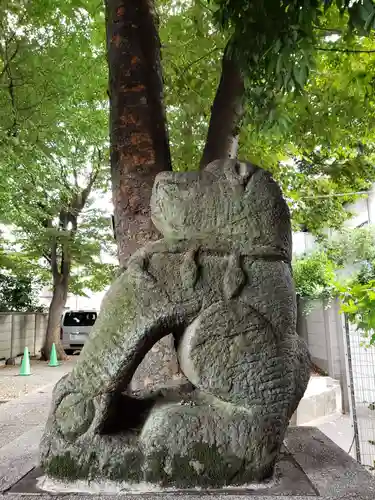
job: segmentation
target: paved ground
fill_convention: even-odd
[[[0,491],[10,486],[19,477],[21,472],[27,473],[33,465],[37,463],[39,441],[49,412],[52,389],[58,380],[72,369],[78,357],[74,357],[64,362],[58,367],[49,367],[47,363],[34,360],[31,361],[31,375],[27,377],[19,376],[19,364],[11,367],[7,366],[0,367],[0,401],[4,402],[0,406]]]
[[[48,363],[37,360],[31,360],[31,376],[19,376],[20,364],[20,357],[15,366],[0,366],[0,404],[14,399],[19,398],[31,393],[36,390],[47,385],[54,384],[65,374],[71,370],[78,357],[73,355],[69,360],[65,361],[58,367],[49,367]]]
[[[349,415],[345,415],[338,413],[337,413],[311,421],[302,425],[316,427],[334,442],[347,453],[348,453],[353,457],[355,457],[355,449],[353,440],[354,434],[351,420]]]
[[[77,358],[73,358],[56,368],[51,368],[45,363],[33,361],[31,366],[33,374],[29,377],[19,377],[19,367],[0,367],[0,401],[8,401],[0,405],[0,492],[7,490],[38,464],[38,447],[50,406],[50,400],[53,387],[59,378],[71,370]],[[338,414],[308,423],[317,427],[341,447],[344,451],[348,452],[352,438],[352,431],[349,417]],[[0,498],[8,498],[8,500],[30,500],[31,496],[24,496],[17,493],[8,493],[3,497],[0,493]],[[347,499],[373,499],[373,492],[369,495],[348,497]],[[222,498],[232,500],[240,500],[243,496],[228,495]],[[308,438],[308,443],[319,443],[319,439]],[[288,497],[261,497],[265,500]],[[308,450],[306,457],[315,456],[312,451]],[[188,495],[186,500],[195,500],[194,496]],[[148,499],[155,499],[155,495],[148,495]],[[44,495],[43,499],[48,500],[50,496]],[[82,497],[86,500],[91,500],[89,496]],[[173,493],[168,499],[174,500]],[[307,500],[312,497],[299,497]],[[214,498],[221,498],[218,494]],[[177,497],[184,500],[184,496]],[[107,497],[112,500],[116,497]],[[313,431],[306,429],[307,433]],[[133,496],[131,500],[139,497]]]

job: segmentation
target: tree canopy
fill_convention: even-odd
[[[20,252],[16,252],[12,246],[0,232],[0,312],[17,311],[23,312],[28,311],[37,311],[41,310],[38,298],[38,292],[42,289],[43,281],[34,270],[38,267],[37,263],[31,261]]]
[[[40,311],[43,309],[38,305],[37,290],[31,277],[26,275],[20,276],[15,276],[11,274],[0,272],[0,312],[21,312]]]
[[[159,15],[165,95],[173,168],[180,170],[198,168],[210,119],[211,108],[222,71],[222,59],[225,48],[242,69],[246,89],[245,112],[240,126],[239,154],[271,170],[282,185],[291,206],[295,227],[319,232],[323,226],[339,227],[347,215],[342,205],[352,201],[375,180],[373,165],[374,68],[375,46],[371,30],[374,24],[374,2],[318,1],[296,0],[292,1],[194,0],[185,1],[157,0],[156,7]],[[71,283],[75,289],[99,285],[108,279],[107,267],[100,264],[101,242],[110,242],[109,221],[89,197],[81,216],[81,223],[73,241],[57,222],[60,213],[71,205],[72,197],[87,187],[86,177],[101,163],[90,194],[108,190],[107,89],[107,71],[105,57],[103,5],[92,0],[34,2],[8,0],[0,6],[1,37],[0,50],[0,217],[2,222],[13,225],[19,244],[31,260],[47,257],[53,237],[61,243],[69,239],[77,276]],[[88,275],[100,277],[89,285]],[[52,227],[45,227],[47,220],[53,220]]]
[[[108,165],[107,110],[105,52],[102,41],[104,30],[102,9],[90,2],[73,1],[69,2],[22,2],[10,0],[1,3],[0,78],[0,145],[1,149],[0,168],[0,221],[11,226],[19,248],[32,259],[45,258],[41,263],[41,272],[50,259],[51,243],[53,239],[68,238],[58,220],[60,212],[68,210],[74,197],[90,185],[91,192],[81,215],[82,219],[71,249],[76,267],[86,266],[86,276],[78,278],[72,284],[78,292],[81,285],[90,286],[88,279],[96,264],[103,279],[106,273],[98,260],[103,247],[110,237],[110,218],[98,207],[93,205],[92,190],[108,192],[109,184]],[[92,284],[95,288],[98,276],[94,271]]]
[[[323,2],[315,2],[314,12],[320,15],[309,14],[309,33],[302,45],[308,53],[309,70],[305,72],[307,81],[287,88],[264,76],[265,62],[253,60],[252,66],[262,77],[262,81],[247,74],[245,79],[247,90],[246,110],[241,128],[239,155],[249,159],[272,171],[281,184],[292,208],[294,227],[318,233],[325,226],[338,228],[350,214],[344,208],[359,195],[353,193],[366,191],[375,179],[373,120],[374,91],[373,87],[375,46],[373,33],[364,37],[355,36],[360,28],[357,9],[342,11],[328,1],[324,12]],[[241,11],[245,19],[244,2],[176,2],[172,10],[169,1],[162,1],[160,8],[160,32],[163,48],[165,91],[173,164],[175,169],[197,168],[202,150],[216,88],[220,77],[222,52],[233,33],[233,24]],[[278,39],[273,36],[263,42],[275,48],[268,70],[276,77],[280,66],[270,64],[281,54]],[[301,4],[305,2],[260,2],[271,16],[275,4]],[[263,32],[265,13],[259,9],[256,19],[263,15],[256,30],[257,36],[265,36]],[[224,23],[225,5],[237,4],[238,10],[228,10],[228,22]],[[275,35],[282,37],[284,32],[273,17]],[[244,33],[242,43],[254,48]],[[259,2],[245,2],[255,8]],[[264,82],[273,82],[270,88],[264,86]]]
[[[44,349],[46,358],[53,340],[58,344],[58,324],[69,290],[83,295],[87,289],[101,290],[112,278],[112,266],[103,259],[103,253],[111,251],[112,235],[109,213],[97,202],[109,189],[108,152],[108,110],[106,90],[107,80],[104,43],[104,19],[101,6],[89,1],[49,2],[34,2],[7,0],[0,6],[0,149],[0,222],[8,226],[8,248],[22,253],[24,259],[42,281],[54,288],[47,331],[48,346]]]

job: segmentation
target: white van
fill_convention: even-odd
[[[72,354],[76,351],[81,350],[89,336],[91,330],[97,318],[97,313],[95,310],[87,311],[81,310],[77,311],[69,310],[63,313],[61,321],[60,337],[64,349],[67,354]]]

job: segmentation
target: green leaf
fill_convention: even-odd
[[[374,28],[375,14],[375,8],[373,8],[373,10],[368,17],[364,26],[364,30],[367,31],[368,31],[373,28]]]

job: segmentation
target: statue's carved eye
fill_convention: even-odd
[[[257,167],[247,162],[243,162],[237,161],[234,166],[234,169],[237,176],[241,179],[241,183],[245,186],[249,181],[250,179],[257,169]]]

